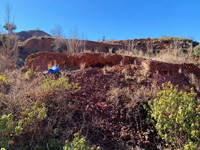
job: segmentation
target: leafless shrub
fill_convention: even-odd
[[[64,34],[63,34],[61,29],[63,29],[59,26],[56,26],[55,29],[54,29],[51,31],[53,36],[55,36],[54,43],[53,42],[54,50],[54,51],[59,52],[65,52],[69,54],[73,54],[81,52],[83,52],[85,48],[85,43],[86,41],[84,39],[84,35],[82,35],[81,39],[79,36],[78,30],[79,29],[75,28],[71,31],[68,39],[65,38]]]
[[[81,63],[80,66],[80,70],[84,70],[86,68],[86,64],[85,63]]]
[[[62,52],[66,51],[67,48],[66,39],[61,37],[56,37],[54,40],[54,51],[57,52]]]
[[[5,57],[9,59],[14,63],[16,63],[18,59],[19,52],[18,51],[18,38],[15,34],[11,33],[5,34],[0,33],[0,54]]]
[[[56,26],[55,27],[55,28],[50,31],[52,35],[52,36],[62,38],[64,38],[64,35],[62,26],[58,25]]]
[[[7,58],[1,55],[0,56],[0,72],[3,72],[7,69],[14,69],[15,68],[15,64],[14,64]]]
[[[82,35],[82,39],[79,38],[79,35],[78,30],[79,29],[75,28],[71,31],[69,38],[68,40],[67,38],[67,53],[73,54],[81,52],[83,52],[83,51],[85,48],[85,43],[86,41],[84,39],[84,35]]]

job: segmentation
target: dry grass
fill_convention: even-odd
[[[161,61],[171,63],[194,63],[194,59],[187,54],[181,53],[183,52],[178,52],[178,50],[171,49],[167,50],[167,51],[157,55],[158,56],[153,57],[152,59],[157,61]]]
[[[34,112],[39,110],[36,108],[33,109],[33,105],[37,102],[38,106],[46,104],[46,108],[48,115],[53,116],[48,118],[48,120],[42,122],[38,119],[34,120],[34,124],[29,126],[25,126],[22,131],[17,135],[13,133],[12,137],[8,136],[9,141],[15,141],[9,147],[15,150],[17,146],[20,149],[28,149],[35,148],[43,142],[52,145],[48,141],[52,139],[56,141],[56,133],[54,128],[57,124],[59,128],[63,121],[63,116],[59,113],[60,111],[65,114],[65,122],[70,122],[69,128],[73,125],[73,111],[74,105],[69,101],[73,98],[70,98],[70,90],[63,90],[59,92],[57,90],[53,90],[47,91],[42,88],[41,84],[43,80],[42,76],[38,74],[34,77],[26,80],[26,75],[20,72],[20,70],[15,70],[11,72],[8,71],[4,72],[4,76],[6,76],[6,84],[10,86],[5,87],[7,92],[4,92],[0,97],[0,109],[4,111],[0,111],[0,117],[3,114],[13,114],[14,118],[14,125],[15,127],[22,118],[23,118],[22,114],[23,110],[32,111]],[[63,135],[59,142],[60,145],[64,144],[65,139],[74,133],[70,129],[66,129],[68,130],[62,132]],[[53,149],[57,149],[55,145],[53,145]],[[68,100],[64,99],[69,95]],[[0,138],[0,147],[2,142]],[[60,94],[63,97],[59,97]],[[44,149],[46,145],[43,145]],[[69,107],[69,109],[66,108]]]
[[[5,57],[0,55],[0,72],[4,72],[4,71],[16,68],[16,65],[12,63],[9,59]]]
[[[81,63],[80,66],[80,70],[82,70],[86,68],[86,64],[85,63]]]
[[[139,57],[150,59],[158,61],[166,62],[171,63],[180,63],[178,64],[185,63],[193,63],[198,64],[198,62],[197,62],[193,59],[194,58],[188,55],[190,54],[186,54],[182,52],[181,52],[177,49],[165,49],[167,50],[162,50],[162,52],[157,54],[157,55],[150,53],[144,53],[144,52],[140,50],[141,51],[136,50],[132,51],[122,50],[117,51],[118,54],[121,54],[126,56]]]
[[[107,65],[102,68],[103,74],[103,75],[107,75],[110,71],[111,73],[112,67]]]

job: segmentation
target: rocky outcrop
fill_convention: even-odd
[[[94,51],[99,52],[104,52],[109,53],[107,52],[114,53],[118,50],[122,48],[123,47],[119,44],[115,44],[99,42],[90,41],[86,41],[85,48],[87,50],[91,50],[89,51],[96,52]]]
[[[158,75],[166,75],[169,77],[175,77],[178,75],[182,80],[186,81],[195,88],[196,91],[200,91],[200,68],[193,64],[187,64],[185,63],[181,64],[177,64],[167,63],[155,61],[150,60],[146,60],[142,62],[142,64],[145,68],[151,72],[153,72],[157,74]],[[178,82],[177,83],[175,79],[175,83],[178,84],[180,84],[178,80],[177,80]]]
[[[124,40],[115,40],[105,41],[104,43],[114,44],[121,45],[122,49],[130,51],[139,50],[137,51],[142,51],[145,53],[151,53],[156,54],[163,50],[170,49],[180,50],[184,52],[190,51],[192,47],[194,47],[199,44],[198,42],[190,40],[185,38],[169,37],[163,37],[161,38],[150,38],[142,39]]]
[[[24,60],[25,60],[28,55],[38,52],[47,51],[51,51],[52,49],[52,44],[54,40],[53,38],[49,37],[47,38],[42,37],[38,38],[31,38],[22,43],[20,43],[19,48],[19,57]]]
[[[141,58],[126,56],[119,55],[115,54],[95,53],[81,53],[74,55],[70,55],[62,53],[46,52],[41,52],[39,53],[33,54],[28,57],[25,62],[25,66],[24,70],[26,71],[30,68],[37,72],[41,72],[48,69],[48,66],[52,66],[58,64],[61,70],[65,69],[70,70],[78,69],[82,69],[90,67],[95,67],[102,68],[105,66],[114,66],[117,68],[118,66],[122,68],[127,65],[135,65],[137,71],[145,70],[145,72],[149,72],[151,74],[151,78],[160,84],[165,83],[163,82],[171,81],[175,84],[183,85],[187,83],[188,85],[192,85],[196,90],[196,91],[200,91],[200,68],[199,68],[193,64],[176,64],[160,62],[152,60]],[[184,82],[184,84],[180,83]]]
[[[30,38],[25,41],[20,43],[19,46],[19,51],[20,53],[19,57],[23,60],[25,60],[28,55],[38,52],[49,51],[53,52],[54,51],[66,52],[67,50],[67,39],[60,39],[61,41],[58,39],[51,37],[47,37],[34,37]],[[121,45],[115,45],[99,42],[89,41],[85,41],[84,49],[93,52],[102,52],[109,53],[107,52],[115,53],[115,51],[122,48]]]
[[[35,71],[43,71],[47,69],[48,68],[48,64],[53,64],[55,63],[59,65],[59,68],[64,69],[78,69],[82,66],[80,65],[84,65],[85,68],[90,67],[103,67],[107,65],[110,66],[112,66],[120,63],[123,58],[123,56],[114,54],[114,55],[109,54],[97,53],[82,53],[75,55],[69,55],[64,53],[46,52],[41,52],[39,53],[33,54],[27,57],[26,61],[25,62],[25,66],[34,70]]]

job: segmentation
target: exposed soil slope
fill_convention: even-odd
[[[24,71],[30,68],[35,71],[43,71],[48,69],[48,65],[51,66],[55,64],[58,64],[61,70],[64,69],[78,69],[82,67],[86,68],[89,67],[97,67],[101,68],[107,66],[117,66],[130,65],[134,65],[141,68],[139,71],[143,70],[150,73],[152,78],[157,82],[161,83],[169,81],[173,81],[174,84],[185,85],[193,85],[199,93],[200,87],[200,68],[199,68],[193,64],[173,64],[144,59],[144,58],[131,57],[114,54],[92,53],[82,53],[75,55],[69,55],[62,53],[42,52],[31,55],[26,59]],[[189,83],[183,83],[187,81]]]
[[[142,58],[124,56],[115,54],[93,53],[81,53],[74,55],[68,55],[63,53],[41,52],[28,56],[23,71],[31,69],[35,72],[35,76],[28,80],[23,81],[21,78],[12,86],[21,88],[12,88],[11,86],[8,94],[16,93],[15,98],[19,93],[25,93],[25,103],[31,100],[44,102],[47,107],[47,118],[37,126],[37,132],[30,130],[21,140],[29,146],[31,140],[36,141],[39,136],[44,146],[46,141],[45,134],[56,139],[61,143],[64,143],[64,140],[72,138],[73,133],[79,132],[80,134],[85,136],[90,143],[101,146],[103,150],[130,150],[142,148],[149,150],[156,149],[164,149],[164,142],[157,133],[155,127],[147,121],[147,112],[143,107],[149,100],[153,100],[157,94],[162,88],[161,84],[170,81],[175,85],[179,85],[179,89],[186,91],[190,91],[191,86],[195,89],[198,94],[200,93],[200,69],[196,66],[192,64],[174,64],[155,61]],[[70,92],[65,89],[45,91],[39,90],[43,79],[42,71],[46,70],[54,64],[58,64],[62,76],[68,78],[70,84],[77,83],[81,87],[80,91]],[[47,73],[46,77],[49,78],[55,75]],[[16,108],[9,107],[9,111]],[[21,99],[21,94],[19,94],[19,98]]]

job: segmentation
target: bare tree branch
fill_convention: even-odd
[[[84,36],[82,33],[82,39],[79,38],[79,35],[78,30],[79,29],[75,28],[71,31],[69,38],[68,40],[67,38],[67,53],[75,54],[76,53],[83,52],[85,48],[85,43],[86,41],[84,40]]]

